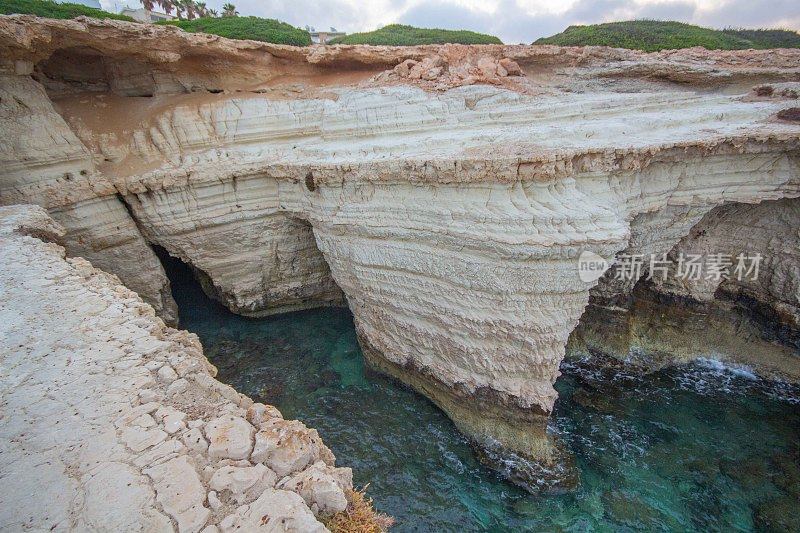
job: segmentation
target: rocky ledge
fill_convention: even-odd
[[[411,385],[437,403],[471,439],[492,454],[501,449],[555,471],[561,455],[549,439],[546,424],[557,397],[554,385],[567,350],[605,352],[627,359],[679,362],[703,354],[752,366],[759,373],[796,382],[799,378],[800,278],[796,226],[800,209],[800,50],[711,52],[699,49],[645,53],[600,47],[564,48],[551,46],[285,47],[185,33],[176,29],[106,21],[51,21],[29,17],[0,17],[0,126],[9,134],[0,139],[0,204],[38,203],[66,229],[66,250],[117,276],[169,322],[177,311],[155,251],[164,251],[191,266],[207,293],[238,314],[256,316],[347,301],[370,365]],[[702,275],[696,280],[655,279],[648,261],[622,282],[615,277],[625,256],[678,258],[690,254],[763,257],[761,274],[752,279]],[[592,253],[608,272],[584,279],[578,269],[584,253]],[[528,485],[540,477],[532,467]]]
[[[316,432],[297,421],[284,420],[276,408],[256,403],[214,379],[215,369],[204,356],[197,337],[165,326],[150,307],[112,275],[102,272],[81,258],[66,258],[62,246],[44,240],[58,240],[64,232],[39,206],[0,207],[0,322],[3,326],[0,338],[0,406],[0,472],[0,529],[7,531],[179,531],[183,532],[270,531],[327,531],[318,518],[345,511],[353,487],[351,470],[334,466],[335,458]]]

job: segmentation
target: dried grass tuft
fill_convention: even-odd
[[[350,503],[345,511],[340,512],[323,519],[324,524],[332,533],[382,533],[387,531],[394,525],[395,521],[393,517],[376,511],[372,506],[372,500],[366,496],[367,485],[363,489],[350,491],[347,496]]]

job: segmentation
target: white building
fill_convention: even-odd
[[[126,7],[121,10],[120,14],[128,16],[139,22],[150,23],[168,20],[172,20],[176,17],[167,14],[154,11],[149,12],[149,17],[147,11],[143,8],[133,9],[135,8]],[[92,0],[85,0],[88,1]]]
[[[325,44],[333,38],[346,35],[346,32],[341,32],[332,27],[331,27],[329,31],[318,31],[312,27],[306,26],[306,30],[309,31],[311,38],[312,42],[316,44]]]

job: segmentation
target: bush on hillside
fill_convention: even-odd
[[[333,39],[329,44],[354,44],[410,46],[414,45],[454,43],[463,44],[502,44],[500,38],[467,30],[452,30],[417,28],[405,25],[392,24],[371,32],[356,33]]]
[[[132,18],[122,15],[116,14],[79,4],[67,3],[60,4],[50,0],[0,0],[0,14],[8,15],[13,14],[31,14],[46,18],[65,19],[71,19],[80,16],[84,16],[102,19],[104,18],[134,22]]]
[[[716,30],[673,21],[636,20],[581,26],[570,26],[564,32],[548,37],[539,39],[533,44],[553,44],[565,46],[576,46],[599,45],[641,50],[650,52],[667,49],[676,49],[700,46],[710,49],[718,49],[729,50],[754,48],[761,49],[785,47],[800,47],[800,34],[786,30],[744,30],[736,29]]]
[[[311,45],[310,35],[307,31],[296,28],[288,24],[277,20],[249,16],[247,17],[228,17],[214,18],[208,17],[189,20],[178,20],[162,21],[157,24],[167,24],[176,26],[188,32],[198,32],[212,34],[233,39],[252,40],[280,44],[300,46]]]

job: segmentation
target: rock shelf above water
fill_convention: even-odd
[[[63,248],[46,240],[58,240],[64,231],[38,206],[0,207],[0,279],[2,335],[0,339],[2,417],[0,423],[3,492],[0,496],[0,530],[148,531],[326,531],[315,515],[344,511],[352,484],[351,470],[334,466],[335,459],[314,430],[296,421],[284,420],[275,408],[256,403],[213,378],[215,369],[209,364],[195,335],[166,327],[149,306],[116,279],[79,258],[65,259]]]
[[[798,250],[792,226],[800,206],[800,125],[796,120],[800,50],[710,52],[698,49],[645,53],[600,47],[564,48],[551,46],[289,47],[239,41],[112,21],[53,21],[16,16],[1,18],[0,126],[10,133],[0,146],[0,202],[41,204],[66,229],[65,250],[118,277],[169,322],[177,319],[167,280],[152,247],[158,247],[191,266],[207,293],[237,313],[253,317],[347,301],[366,354],[374,367],[403,380],[436,402],[474,442],[545,462],[554,455],[545,427],[557,396],[553,387],[568,346],[652,362],[690,359],[712,350],[718,358],[750,365],[765,375],[797,381],[800,313]],[[586,282],[578,274],[578,258],[588,251],[610,264],[622,254],[667,254],[677,250],[764,254],[765,273],[755,281],[649,285],[646,269],[627,284],[616,283],[611,274]],[[747,222],[745,231],[731,232],[732,216]],[[665,332],[656,318],[670,312]]]

